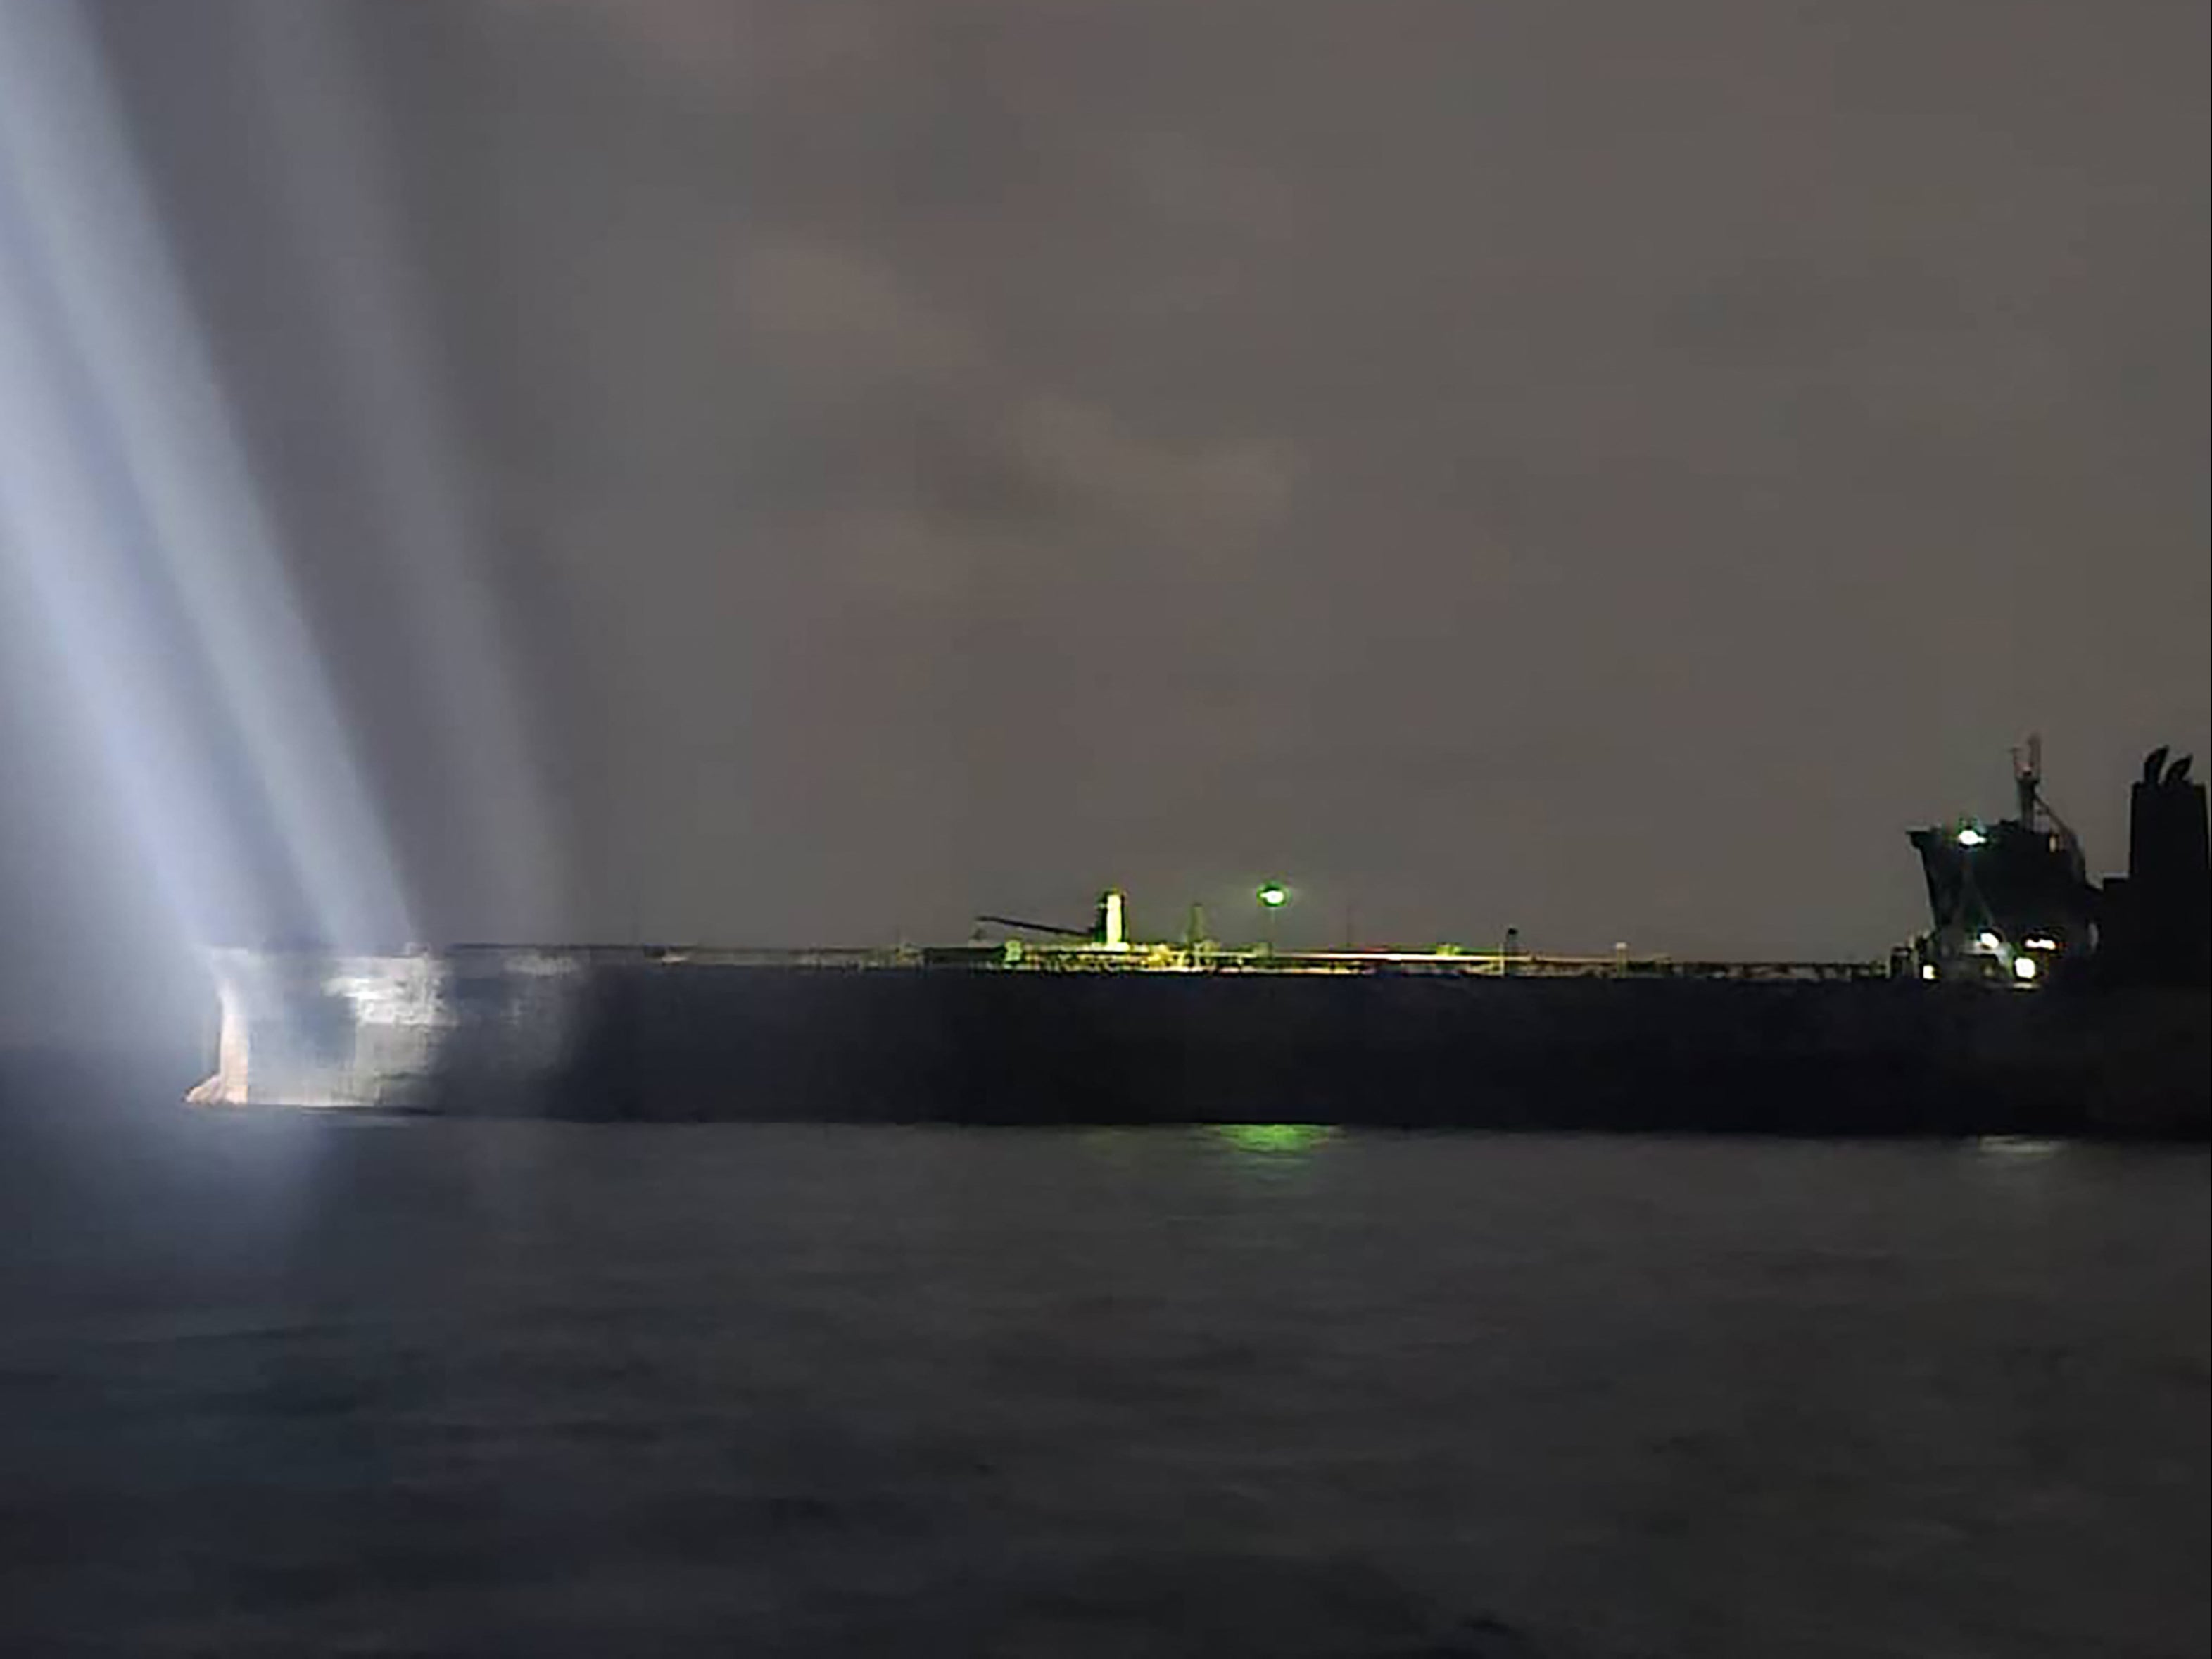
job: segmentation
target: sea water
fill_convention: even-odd
[[[2212,1642],[2207,1157],[2040,1142],[1854,1143],[1348,1133],[1297,1126],[1115,1131],[369,1121],[48,1098],[0,1114],[0,1650],[13,1654],[1325,1656],[1336,1659],[1596,1656],[2199,1657]]]

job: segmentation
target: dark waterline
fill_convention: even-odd
[[[609,1126],[209,1116],[87,1084],[0,1109],[0,1186],[15,1243],[0,1259],[0,1647],[10,1652],[541,1654],[636,1652],[1480,1656],[2201,1655],[2212,1638],[2207,1157],[2044,1142],[1856,1144],[1227,1129],[1062,1130]]]

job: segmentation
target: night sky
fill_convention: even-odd
[[[2008,804],[2007,746],[2042,731],[2052,796],[2103,871],[2124,863],[2124,786],[2152,744],[2211,749],[2206,8],[2190,0],[812,0],[164,6],[118,2],[83,12],[248,464],[253,490],[418,937],[858,943],[963,938],[977,910],[1083,921],[1099,886],[1127,887],[1139,930],[1177,931],[1194,898],[1240,938],[1264,876],[1299,890],[1280,939],[1488,942],[1515,924],[1533,949],[1875,956],[1922,922],[1907,824]],[[250,752],[200,687],[187,629],[150,669],[55,633],[26,572],[66,566],[69,532],[0,515],[0,1040],[178,1028],[200,991],[155,900],[143,834],[116,810],[118,758],[82,714],[87,685],[127,679],[183,722],[247,866],[266,842]],[[283,926],[289,897],[270,892],[216,908],[241,933]]]

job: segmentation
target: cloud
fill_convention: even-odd
[[[1249,533],[1279,518],[1288,503],[1291,469],[1285,447],[1261,439],[1224,439],[1190,449],[1143,436],[1097,404],[1047,393],[1030,399],[1012,413],[1005,433],[1010,451],[1029,477],[1061,498],[1085,501],[1137,526]]]
[[[740,259],[738,311],[753,350],[775,370],[781,404],[767,418],[802,426],[823,512],[848,527],[866,526],[863,540],[921,557],[934,538],[919,522],[898,526],[900,515],[956,532],[1103,528],[1178,545],[1253,535],[1279,520],[1290,501],[1293,465],[1286,445],[1260,434],[1160,436],[1080,392],[1030,384],[1020,364],[964,319],[924,297],[888,263],[811,238],[787,237],[757,241]],[[896,586],[917,592],[936,585],[910,575]]]
[[[628,57],[660,71],[706,84],[726,84],[727,77],[745,64],[750,37],[757,33],[753,8],[718,0],[623,0],[617,5],[604,0],[495,0],[495,16],[532,27],[542,26],[544,13],[562,13],[580,21]],[[824,12],[851,10],[832,1]]]
[[[940,377],[980,368],[983,353],[974,334],[953,317],[921,300],[887,264],[812,240],[787,237],[752,246],[742,255],[738,305],[756,344],[807,389],[828,392],[868,390],[893,380]]]

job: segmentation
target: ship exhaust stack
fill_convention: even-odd
[[[2212,836],[2209,836],[2206,786],[2190,778],[2191,756],[2170,760],[2164,746],[2150,752],[2131,791],[2129,872],[2104,884],[2103,951],[2106,978],[2115,982],[2198,985],[2212,982]]]

